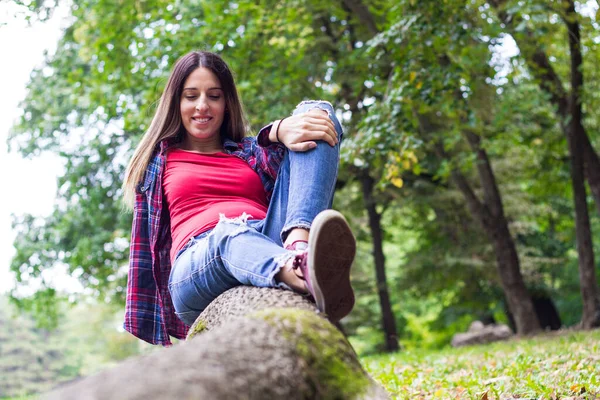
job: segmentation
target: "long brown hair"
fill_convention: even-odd
[[[126,171],[123,186],[125,204],[130,207],[134,205],[136,185],[143,180],[145,171],[157,146],[162,140],[174,138],[174,141],[181,141],[185,134],[181,118],[180,103],[184,84],[189,75],[196,69],[201,67],[206,68],[213,72],[219,80],[225,97],[227,111],[220,131],[222,140],[226,138],[239,142],[245,137],[248,131],[248,125],[231,70],[223,59],[218,54],[202,51],[195,51],[185,55],[176,62],[163,92],[157,109],[149,128],[143,136],[133,154]]]

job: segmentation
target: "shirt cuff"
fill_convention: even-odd
[[[263,147],[267,147],[274,144],[278,144],[278,142],[273,142],[269,139],[269,135],[272,129],[276,129],[278,124],[280,123],[280,120],[277,120],[261,128],[257,137],[257,142],[259,146]]]

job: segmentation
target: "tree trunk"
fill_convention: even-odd
[[[517,333],[524,335],[536,333],[540,328],[531,299],[527,291],[520,269],[518,254],[504,218],[498,220],[492,217],[485,205],[481,204],[468,184],[465,177],[457,171],[453,171],[451,176],[453,181],[458,187],[466,198],[468,207],[472,215],[481,225],[492,242],[496,258],[498,271],[505,296],[507,300],[509,309],[514,317]]]
[[[539,332],[541,328],[534,306],[529,293],[526,287],[520,269],[520,263],[514,242],[508,229],[506,220],[502,221],[498,221],[497,226],[492,228],[488,233],[493,239],[497,263],[499,267],[499,273],[508,304],[509,309],[513,315],[518,334],[533,334]]]
[[[476,166],[483,191],[483,202],[479,199],[462,173],[456,167],[451,171],[450,178],[462,193],[468,209],[474,220],[478,221],[488,236],[493,246],[502,287],[510,311],[514,317],[517,333],[523,335],[533,334],[541,330],[531,298],[526,288],[520,269],[520,263],[517,251],[508,226],[508,222],[504,214],[502,200],[491,164],[485,150],[481,147],[479,136],[465,129],[464,134],[471,149],[477,156]],[[425,116],[413,110],[418,119],[421,132],[426,135],[436,131],[437,127],[433,126]],[[451,160],[441,144],[437,143],[434,150],[440,159]]]
[[[595,151],[591,144],[588,136],[583,126],[581,126],[579,134],[583,155],[584,167],[584,178],[586,178],[591,190],[593,198],[594,198],[599,215],[600,213],[600,160],[598,155]]]
[[[217,399],[347,398],[385,399],[389,396],[379,385],[375,384],[362,368],[350,344],[334,326],[315,312],[314,306],[298,294],[277,289],[242,286],[227,291],[212,302],[200,316],[190,331],[190,340],[170,348],[155,352],[148,356],[131,359],[114,368],[58,389],[46,396],[47,399],[136,399],[145,400],[174,398]]]
[[[576,234],[579,263],[580,285],[583,304],[582,326],[588,329],[600,326],[600,296],[596,279],[594,256],[590,223],[587,206],[587,199],[584,177],[584,157],[583,150],[586,136],[582,122],[582,107],[580,94],[583,87],[582,58],[579,25],[576,18],[574,3],[570,0],[567,9],[566,23],[568,28],[568,37],[571,59],[571,95],[569,105],[569,117],[566,129],[570,155],[571,174],[575,207],[576,221]]]
[[[508,226],[508,222],[504,214],[502,200],[490,162],[486,152],[481,146],[479,136],[471,132],[464,132],[471,148],[477,157],[477,169],[483,191],[484,203],[479,200],[469,185],[465,177],[456,169],[451,173],[452,179],[462,192],[467,202],[468,207],[474,218],[478,220],[490,239],[494,247],[501,284],[507,300],[509,309],[514,317],[517,333],[525,335],[535,333],[541,330],[531,298],[526,288],[520,269],[520,263],[517,251]]]
[[[386,351],[391,352],[399,350],[398,338],[394,314],[390,302],[385,269],[385,257],[383,251],[383,245],[382,230],[380,221],[381,217],[376,209],[376,203],[373,194],[373,180],[366,170],[362,170],[359,177],[362,186],[365,205],[368,213],[369,224],[372,236],[373,249],[373,253],[375,265],[377,286],[382,314],[382,324],[385,336],[386,344]]]

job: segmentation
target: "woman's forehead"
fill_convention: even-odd
[[[219,79],[210,69],[203,67],[198,67],[188,76],[184,83],[183,88],[185,90],[205,90],[222,89],[221,84]]]

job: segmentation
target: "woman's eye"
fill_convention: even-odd
[[[197,96],[185,96],[185,98],[189,100],[193,100],[197,98]]]
[[[217,100],[221,97],[218,95],[212,95],[208,97],[212,99],[214,100]]]

